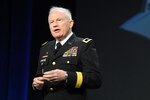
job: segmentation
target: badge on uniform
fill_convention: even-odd
[[[47,61],[48,56],[48,52],[46,52],[46,54],[42,56],[41,61],[40,59],[41,65],[43,65],[43,63]]]
[[[77,53],[78,47],[72,47],[72,48],[66,51],[63,55],[63,57],[66,57],[77,56]]]

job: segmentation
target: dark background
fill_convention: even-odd
[[[123,30],[119,28],[122,24],[132,17],[138,13],[142,11],[143,0],[1,0],[0,7],[0,48],[0,87],[1,85],[0,94],[0,100],[40,100],[40,96],[33,91],[31,86],[33,78],[36,72],[39,51],[41,44],[48,40],[52,40],[53,38],[50,34],[47,18],[49,9],[52,6],[60,6],[65,7],[71,10],[75,24],[73,30],[77,36],[93,38],[95,42],[100,58],[104,80],[104,84],[100,89],[96,90],[88,90],[88,100],[150,100],[150,78],[149,80],[150,72],[150,41],[148,38],[129,32]]]

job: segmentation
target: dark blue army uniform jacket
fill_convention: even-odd
[[[51,82],[45,81],[45,83],[42,91],[44,100],[85,100],[86,98],[86,89],[89,88],[98,88],[100,87],[102,82],[101,77],[100,65],[99,62],[98,57],[94,43],[92,39],[86,38],[85,39],[77,37],[76,36],[74,33],[69,39],[59,50],[56,55],[54,55],[55,49],[55,40],[48,42],[47,42],[41,46],[40,54],[39,59],[39,63],[37,71],[36,76],[41,76],[43,72],[55,69],[61,69],[67,71],[68,76],[66,80],[59,82]]]

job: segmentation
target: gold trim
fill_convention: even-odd
[[[81,72],[76,72],[77,76],[77,80],[76,83],[75,88],[80,88],[82,84],[83,80],[83,76]]]

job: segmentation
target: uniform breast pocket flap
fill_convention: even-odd
[[[61,63],[63,64],[76,65],[78,64],[77,57],[68,57],[60,59],[62,60]]]

